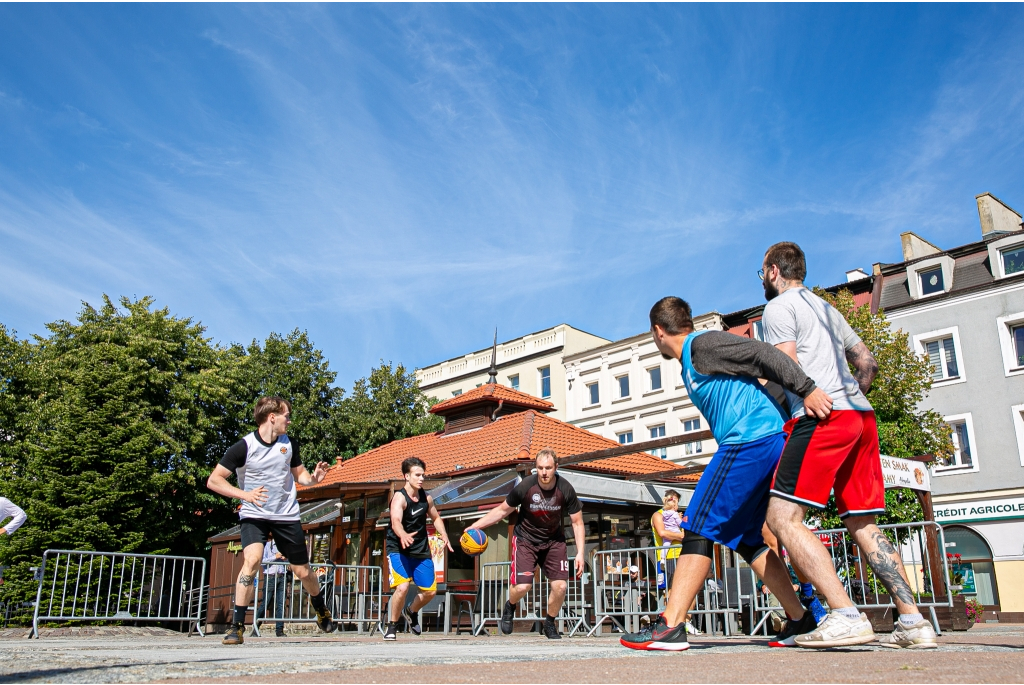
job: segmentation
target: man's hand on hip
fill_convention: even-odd
[[[830,396],[821,389],[816,387],[803,401],[804,407],[807,414],[818,419],[826,419],[830,415],[832,408],[832,400]]]

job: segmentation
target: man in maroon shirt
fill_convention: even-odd
[[[522,480],[501,504],[468,528],[482,530],[519,510],[519,517],[513,532],[509,598],[504,606],[499,626],[502,633],[511,635],[516,604],[532,589],[536,567],[541,567],[550,583],[547,612],[543,626],[544,635],[549,639],[561,639],[555,621],[565,598],[569,573],[569,567],[563,521],[565,514],[570,516],[577,553],[575,559],[574,577],[579,578],[584,570],[585,535],[581,505],[572,485],[557,473],[557,458],[553,449],[544,448],[536,456],[536,473]]]

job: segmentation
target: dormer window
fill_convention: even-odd
[[[911,264],[907,267],[908,287],[911,297],[916,300],[941,295],[949,291],[953,284],[955,262],[953,258],[943,253]]]
[[[1003,267],[1003,274],[1009,275],[1024,271],[1024,244],[1002,250],[1000,254]]]
[[[921,295],[929,295],[945,291],[941,265],[930,269],[919,271],[918,274],[920,279],[921,291]]]

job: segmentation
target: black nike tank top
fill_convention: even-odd
[[[413,536],[415,542],[407,548],[403,549],[399,537],[389,525],[386,535],[386,550],[388,554],[397,552],[413,558],[430,558],[431,555],[427,538],[427,512],[429,507],[426,492],[421,488],[418,493],[419,502],[414,502],[411,498],[403,487],[400,491],[406,499],[407,505],[403,513],[402,526],[405,532]]]

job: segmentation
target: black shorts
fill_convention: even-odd
[[[281,554],[285,556],[290,564],[298,566],[309,564],[309,555],[302,527],[300,521],[278,521],[258,519],[241,519],[241,542],[243,549],[249,545],[258,543],[265,544],[268,540],[268,533],[272,533],[278,549]]]
[[[518,536],[512,536],[512,561],[510,573],[510,579],[513,585],[533,583],[535,570],[538,565],[543,569],[544,575],[548,580],[569,580],[569,569],[566,541],[551,541],[540,544],[535,544]]]

